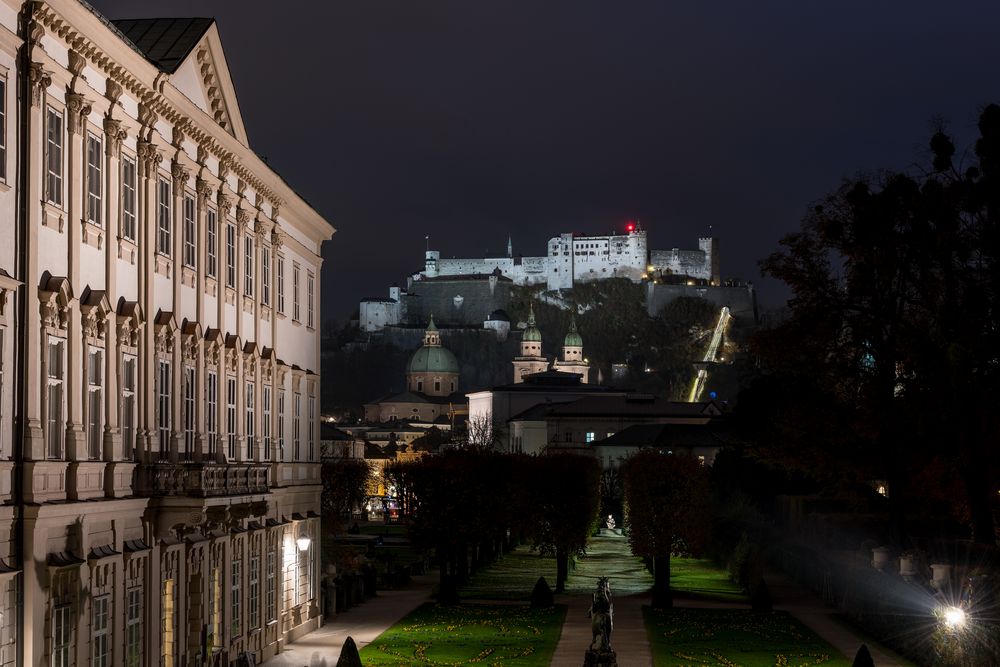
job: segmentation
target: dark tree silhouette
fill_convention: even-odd
[[[649,449],[640,451],[625,462],[622,469],[629,526],[629,538],[634,554],[652,560],[654,579],[652,605],[656,608],[666,608],[672,606],[670,587],[670,556],[676,540],[683,540],[690,553],[699,554],[707,538],[711,524],[710,509],[710,490],[707,470],[692,457],[672,455]]]

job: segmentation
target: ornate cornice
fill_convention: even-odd
[[[220,213],[220,217],[224,217],[228,216],[229,212],[233,205],[233,197],[225,193],[223,187],[220,185],[217,196],[217,201]]]
[[[137,144],[137,155],[145,171],[145,175],[148,176],[154,172],[163,159],[163,154],[159,151],[154,143],[147,141],[139,141]]]
[[[272,231],[271,238],[271,242],[273,247],[276,251],[280,249],[284,244],[285,238],[285,233],[280,231],[276,226]]]
[[[122,87],[117,82],[110,78],[106,78],[106,86],[105,97],[113,103],[117,103],[121,96],[123,91]]]

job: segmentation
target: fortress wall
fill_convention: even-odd
[[[712,280],[716,278],[713,274],[712,258],[704,252],[699,250],[695,251],[680,250],[676,248],[668,251],[655,251],[651,252],[650,264],[654,266],[654,270],[670,273],[676,275],[684,275],[699,279]]]
[[[472,326],[481,327],[483,323],[494,310],[509,308],[511,283],[503,280],[492,281],[486,278],[473,280],[430,280],[413,281],[408,293],[404,298],[406,303],[406,314],[405,323],[411,326],[424,326],[432,313],[437,324],[450,327]],[[491,282],[495,283],[490,289]]]

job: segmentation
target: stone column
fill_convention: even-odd
[[[217,319],[218,327],[224,336],[229,332],[225,316],[225,307],[228,291],[226,280],[227,269],[226,246],[227,220],[233,204],[233,198],[225,192],[226,185],[224,169],[220,166],[220,176],[221,182],[217,194],[218,255],[217,276]],[[221,436],[227,433],[226,410],[226,392],[227,370],[225,361],[226,351],[224,346],[221,351],[218,367],[217,433]],[[225,463],[228,455],[228,446],[224,439],[217,439],[216,462]]]
[[[190,175],[190,171],[174,160],[171,165],[172,185],[172,239],[172,310],[178,326],[182,325],[181,306],[181,292],[183,276],[183,200],[185,187]],[[175,335],[174,346],[171,361],[172,374],[171,381],[171,418],[170,461],[178,461],[183,447],[184,431],[183,396],[185,377],[184,357],[178,331]]]
[[[158,166],[164,157],[151,141],[140,141],[137,148],[141,185],[138,192],[139,200],[139,214],[138,235],[140,260],[138,273],[140,305],[147,321],[141,335],[138,359],[139,375],[137,388],[139,401],[137,433],[137,448],[141,451],[138,462],[148,462],[154,460],[154,434],[156,430],[156,405],[155,400],[156,378],[155,328],[153,322],[155,317],[153,279],[155,267],[156,219],[156,191],[158,176]],[[155,116],[147,111],[149,127],[155,123]],[[139,115],[144,115],[142,106]]]
[[[32,95],[28,121],[29,127],[29,144],[25,149],[31,165],[27,184],[28,222],[25,232],[27,245],[25,273],[26,279],[22,294],[26,301],[24,330],[25,338],[24,376],[25,380],[25,457],[29,460],[38,461],[46,459],[46,446],[42,418],[42,388],[41,361],[43,353],[41,317],[37,299],[37,282],[40,276],[38,230],[42,228],[44,180],[43,166],[44,162],[45,102],[46,91],[51,83],[51,73],[45,71],[41,63],[31,63],[29,73]],[[29,473],[24,485],[30,489],[33,481]]]
[[[277,275],[278,265],[277,255],[283,244],[284,236],[278,229],[278,211],[276,205],[272,210],[272,216],[273,224],[271,236],[272,278],[273,285],[271,305],[271,349],[278,351],[278,314],[277,291],[278,279]],[[283,452],[279,449],[278,416],[278,394],[282,387],[279,383],[279,376],[277,363],[277,351],[275,354],[272,388],[272,454],[271,458],[273,462],[281,462]],[[273,466],[270,476],[272,480],[277,480],[277,467]]]
[[[207,260],[207,204],[212,191],[210,184],[199,176],[196,180],[196,212],[197,246],[196,316],[204,331],[208,317],[205,311],[205,299]],[[195,424],[196,433],[195,442],[195,461],[200,462],[208,458],[207,443],[207,407],[206,386],[207,378],[204,339],[199,341],[197,356],[195,403],[197,414]],[[218,259],[218,235],[216,231],[216,254]],[[218,275],[218,260],[216,266]]]
[[[126,133],[121,127],[121,121],[108,117],[104,119],[105,171],[105,217],[106,239],[105,248],[106,294],[113,312],[118,301],[116,272],[117,268],[117,252],[112,251],[112,244],[116,245],[121,236],[119,212],[120,158],[121,145]],[[120,366],[117,343],[117,333],[112,314],[105,338],[105,411],[103,445],[103,457],[105,461],[121,461],[123,457],[119,415],[120,404],[118,386],[118,370]]]
[[[68,184],[67,211],[68,277],[74,293],[69,309],[69,319],[67,329],[67,366],[66,397],[67,401],[66,458],[73,461],[83,461],[88,459],[86,436],[83,420],[83,391],[86,379],[86,360],[82,334],[82,325],[78,297],[83,287],[80,276],[80,249],[84,214],[83,187],[85,171],[84,135],[91,106],[83,95],[69,91],[66,96],[68,139],[66,180]]]
[[[253,232],[249,227],[250,219],[250,214],[247,209],[239,205],[236,210],[237,229],[236,238],[236,266],[237,270],[236,293],[237,334],[244,342],[248,337],[243,329],[244,316],[243,311],[243,304],[245,272],[248,268],[244,266],[244,250],[245,238]]]

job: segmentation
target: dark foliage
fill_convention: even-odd
[[[554,606],[554,594],[544,577],[539,577],[533,588],[531,595],[531,600],[530,604],[532,608],[546,608]]]

